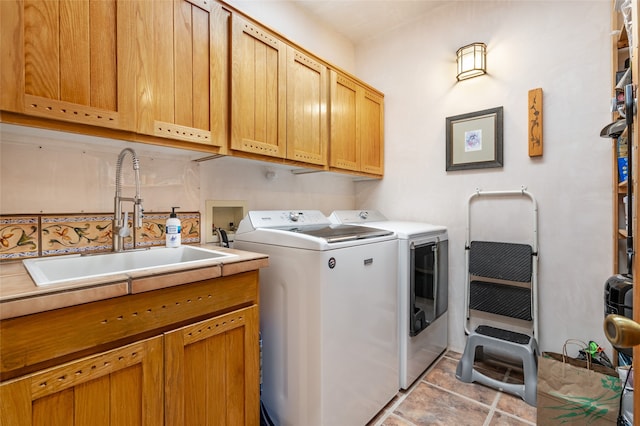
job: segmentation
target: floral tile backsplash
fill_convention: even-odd
[[[135,230],[135,235],[136,247],[158,246],[165,244],[165,224],[169,213],[144,214],[143,224],[142,228]],[[200,213],[176,213],[181,222],[181,240],[183,244],[192,244],[200,242]]]
[[[17,259],[35,257],[39,256],[39,216],[0,216],[0,259]]]
[[[112,250],[112,226],[113,214],[98,214],[26,215],[0,215],[0,260],[6,260],[79,253],[105,252]],[[125,249],[161,246],[165,244],[165,222],[170,213],[150,213],[144,215],[142,228],[133,230],[132,236],[125,238]],[[182,226],[182,244],[196,244],[200,242],[200,212],[182,212],[177,214]],[[133,227],[130,219],[129,226]]]
[[[107,251],[112,248],[112,225],[113,215],[65,215],[55,216],[43,215],[41,219],[41,226],[40,230],[42,246],[41,256]],[[133,239],[129,237],[125,241],[125,248],[131,248]]]

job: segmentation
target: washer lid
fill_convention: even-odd
[[[391,230],[348,224],[332,224],[320,211],[304,210],[296,210],[294,211],[250,211],[246,217],[242,220],[235,234],[235,242],[242,241],[291,247],[323,250],[336,249],[361,244],[365,244],[395,239],[397,235]]]
[[[367,227],[363,226],[347,225],[330,225],[328,226],[308,226],[283,229],[282,230],[299,233],[323,239],[330,243],[349,241],[392,235],[393,231]]]
[[[389,221],[384,221],[366,224],[369,226],[387,230],[395,232],[399,239],[409,239],[427,236],[440,235],[447,232],[447,228],[443,226],[419,222],[387,220]]]
[[[408,221],[389,220],[376,210],[335,210],[329,217],[332,223],[341,224],[361,224],[370,227],[388,230],[396,233],[398,239],[409,239],[427,236],[446,234],[447,228],[443,226],[420,222]]]

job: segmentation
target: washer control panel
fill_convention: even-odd
[[[345,224],[352,224],[373,222],[386,221],[386,217],[376,210],[336,210],[329,217],[332,223]]]
[[[283,211],[277,210],[271,211],[250,211],[248,215],[254,228],[277,228],[295,225],[299,226],[324,225],[330,225],[331,223],[328,218],[323,215],[322,212],[315,210],[287,210]]]

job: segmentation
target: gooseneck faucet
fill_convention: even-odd
[[[143,215],[142,200],[140,196],[139,162],[134,150],[130,148],[124,148],[118,156],[116,167],[116,174],[114,206],[113,235],[113,252],[119,252],[124,250],[124,239],[130,235],[130,229],[128,223],[128,212],[124,212],[124,219],[122,212],[122,202],[132,202],[134,207],[133,218],[133,223],[135,228],[141,228]],[[121,187],[122,163],[126,154],[131,154],[133,165],[133,169],[135,173],[135,184],[136,188],[135,197],[129,198],[121,196]]]

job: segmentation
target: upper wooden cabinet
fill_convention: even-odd
[[[330,166],[334,168],[377,175],[382,175],[384,170],[384,119],[384,99],[382,95],[347,77],[331,69],[330,76],[331,81],[330,90],[330,127],[331,131],[330,142]]]
[[[361,95],[362,88],[354,81],[343,76],[332,70],[330,74],[331,78],[330,109],[331,118],[330,123],[331,134],[330,139],[331,146],[330,157],[330,166],[344,169],[357,171],[360,167],[360,136],[361,120],[358,108],[358,100]]]
[[[326,65],[313,58],[298,51],[288,46],[287,68],[287,159],[313,164],[327,166],[328,124],[326,112],[328,84],[327,77],[328,73]]]
[[[327,120],[326,115],[327,93],[327,66],[318,60],[300,52],[263,28],[235,14],[232,20],[232,111],[231,115],[232,125],[231,149],[244,152],[322,166],[327,166]]]
[[[168,1],[139,2],[141,20],[138,29],[138,37],[140,44],[140,74],[138,78],[138,129],[140,133],[161,137],[218,146],[226,145],[228,120],[228,84],[229,14],[218,2],[202,0],[174,0]]]
[[[236,14],[232,15],[232,36],[231,47],[232,51],[231,120],[231,149],[283,159],[286,155],[286,66],[287,50],[284,42],[263,28],[252,23]]]
[[[248,157],[317,169],[380,177],[383,173],[383,95],[344,73],[329,70],[330,65],[219,1],[213,0],[0,0],[0,109],[14,114],[3,114],[3,121],[54,128],[228,155]]]
[[[135,53],[135,38],[131,36],[133,32],[135,15],[135,4],[129,0],[77,1],[6,0],[0,2],[0,44],[0,108],[9,111],[59,120],[125,130],[133,130],[135,118]]]
[[[384,96],[369,89],[365,88],[361,100],[362,107],[361,114],[361,130],[360,134],[361,140],[361,171],[368,173],[380,175],[384,174]]]

